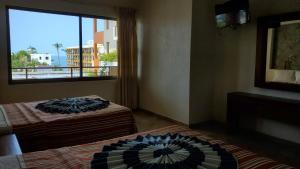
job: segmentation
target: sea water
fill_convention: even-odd
[[[52,56],[52,66],[58,66],[58,65],[61,67],[67,67],[67,56],[59,56],[60,60],[59,58],[60,62],[60,65],[59,64],[58,57],[56,56]]]

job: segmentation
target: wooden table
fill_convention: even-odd
[[[284,98],[268,96],[248,93],[240,92],[234,92],[228,94],[227,99],[227,120],[229,127],[230,131],[237,131],[239,128],[240,118],[246,114],[250,115],[256,118],[268,119],[296,126],[300,126],[300,100],[296,100]]]
[[[11,155],[17,155],[22,154],[22,152],[17,139],[15,135],[14,134],[10,134],[8,135],[0,136],[0,156]]]

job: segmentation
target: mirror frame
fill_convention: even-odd
[[[271,89],[284,90],[291,91],[300,92],[300,84],[285,83],[275,82],[267,82],[266,79],[266,73],[267,57],[268,33],[268,29],[274,27],[274,25],[280,25],[281,22],[291,21],[296,20],[300,20],[300,10],[299,12],[287,13],[279,15],[260,17],[257,20],[257,31],[256,58],[255,79],[255,87]]]

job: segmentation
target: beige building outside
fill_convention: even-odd
[[[97,29],[97,19],[94,19],[94,39],[89,41],[85,44],[83,45],[82,50],[83,55],[82,53],[83,58],[82,63],[84,70],[84,72],[91,72],[93,71],[98,74],[102,71],[100,67],[113,66],[117,67],[117,63],[106,63],[101,61],[101,57],[105,54],[118,51],[117,50],[117,42],[118,38],[117,33],[117,22],[113,20],[104,20],[104,31],[98,32]],[[79,46],[76,46],[72,47],[68,47],[64,50],[66,50],[67,58],[67,66],[70,67],[80,67],[80,61]],[[114,70],[114,71],[116,75],[117,70]]]

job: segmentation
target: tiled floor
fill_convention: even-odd
[[[256,133],[252,132],[244,132],[237,134],[231,134],[227,132],[224,126],[217,124],[208,123],[206,124],[197,126],[195,129],[213,138],[220,139],[230,144],[233,144],[252,151],[258,153],[263,156],[266,156],[283,163],[300,168],[300,145],[294,144],[279,140]],[[145,131],[167,126],[176,124],[171,121],[161,117],[147,112],[141,111],[134,112],[134,116],[136,120],[138,131]]]
[[[175,123],[168,120],[164,119],[159,116],[142,111],[136,111],[135,110],[134,115],[136,121],[137,127],[139,132],[146,131],[159,128],[168,126],[172,125],[176,124]]]

